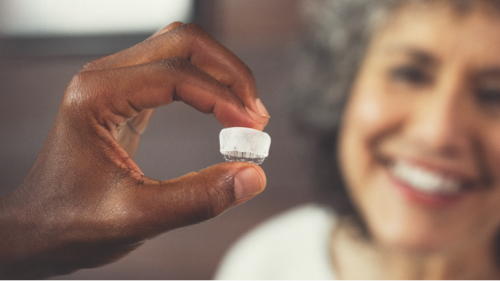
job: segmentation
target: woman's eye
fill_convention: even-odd
[[[430,82],[431,78],[425,70],[421,68],[413,66],[401,66],[403,67],[398,67],[391,70],[390,73],[391,78],[395,79],[395,80],[409,83],[418,85],[419,84],[424,84]]]
[[[479,100],[484,103],[491,103],[500,104],[500,87],[490,87],[488,88],[478,89],[477,91],[477,95]]]

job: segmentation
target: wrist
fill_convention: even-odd
[[[27,202],[19,203],[16,199],[18,194],[15,192],[0,197],[0,228],[1,232],[0,247],[0,279],[34,279],[45,278],[53,275],[53,269],[47,264],[48,260],[43,257],[43,245],[47,245],[40,237],[41,229],[36,219],[30,216],[29,208]]]
[[[19,251],[18,247],[19,243],[19,234],[17,230],[21,223],[15,215],[16,211],[12,209],[12,204],[8,203],[11,201],[12,194],[8,194],[0,197],[0,228],[2,233],[0,243],[0,278],[4,279],[15,278],[13,268],[16,268],[19,255]]]

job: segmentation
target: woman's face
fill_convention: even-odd
[[[340,141],[340,164],[350,193],[377,241],[398,249],[428,252],[456,251],[464,247],[481,245],[490,247],[500,225],[500,16],[479,5],[469,12],[461,15],[444,4],[435,4],[430,7],[407,7],[398,12],[374,38],[355,82],[344,118]]]

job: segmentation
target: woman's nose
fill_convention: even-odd
[[[462,153],[467,146],[467,141],[466,124],[469,117],[468,114],[467,106],[463,101],[463,96],[460,89],[451,84],[446,87],[441,87],[429,93],[426,93],[418,97],[411,113],[409,128],[414,139],[426,150],[433,153],[448,157],[455,157]]]

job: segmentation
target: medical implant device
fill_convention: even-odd
[[[228,128],[222,129],[219,136],[220,142],[220,151],[226,161],[242,161],[249,162],[261,165],[267,156],[268,156],[271,142],[271,138],[267,133],[254,129],[242,127],[232,127]]]

